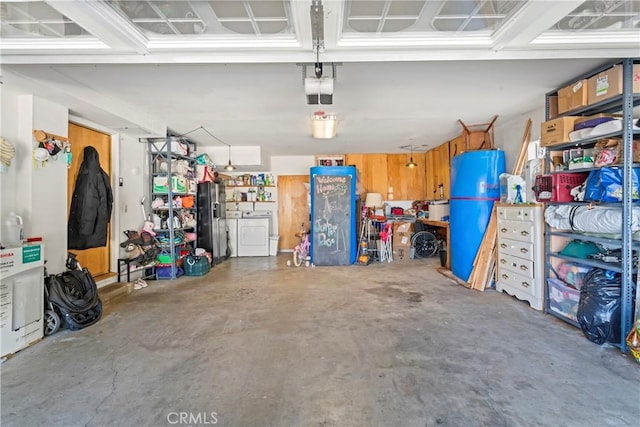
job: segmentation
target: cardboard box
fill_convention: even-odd
[[[551,119],[556,118],[558,115],[558,96],[556,95],[552,95],[548,97],[548,112],[549,116],[547,116]]]
[[[587,79],[584,79],[558,90],[558,113],[560,114],[588,105],[588,100]]]
[[[405,262],[411,260],[411,250],[410,246],[406,246],[408,247],[402,247],[394,248],[393,251],[393,261],[394,263],[401,262]]]
[[[547,146],[561,144],[570,141],[569,134],[573,131],[574,123],[579,116],[565,116],[545,122],[541,124],[541,146]]]
[[[411,245],[411,237],[414,230],[414,224],[409,222],[394,222],[393,227],[392,245],[394,252],[396,248],[409,248]]]
[[[410,236],[398,234],[392,237],[392,245],[395,250],[395,248],[404,247],[410,247],[411,245],[411,236]]]
[[[617,65],[613,67],[589,78],[587,83],[588,89],[588,101],[589,105],[594,104],[599,102],[621,94],[623,90],[622,65]],[[632,92],[636,93],[640,92],[640,64],[634,64],[632,74]]]

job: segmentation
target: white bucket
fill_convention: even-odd
[[[14,247],[21,246],[24,240],[23,233],[23,221],[21,217],[12,212],[10,212],[8,216],[2,221],[0,240],[4,247]]]

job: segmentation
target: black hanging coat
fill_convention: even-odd
[[[68,249],[81,249],[106,246],[108,225],[112,210],[113,198],[112,191],[108,175],[101,169],[98,152],[93,147],[89,146],[84,148],[84,159],[80,167],[72,197],[68,225]]]

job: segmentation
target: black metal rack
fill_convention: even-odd
[[[191,242],[181,241],[176,240],[180,233],[186,230],[191,230],[195,232],[195,226],[176,226],[174,218],[177,218],[178,212],[184,210],[188,210],[197,218],[197,203],[195,182],[192,189],[188,184],[184,191],[178,191],[174,186],[172,180],[175,162],[179,160],[186,160],[192,169],[196,163],[193,154],[196,148],[195,144],[185,138],[168,133],[165,138],[147,138],[142,141],[148,143],[149,165],[149,176],[151,201],[158,197],[166,201],[165,206],[159,207],[151,207],[151,213],[162,213],[166,221],[166,227],[154,227],[157,245],[160,250],[160,256],[164,255],[170,257],[170,263],[156,263],[156,279],[174,279],[179,276],[177,262],[179,258],[179,252],[180,248],[194,249]],[[176,196],[192,196],[194,200],[193,208],[174,207],[173,201]],[[154,191],[154,181],[155,177],[167,177],[167,191]],[[186,155],[172,151],[174,141],[185,145],[187,150]],[[159,274],[162,267],[170,269],[169,274]],[[166,171],[159,170],[161,162],[166,162]]]
[[[633,130],[633,120],[632,111],[634,106],[640,105],[640,95],[632,92],[632,75],[634,62],[640,62],[640,58],[627,58],[606,65],[577,78],[560,87],[566,86],[577,80],[591,77],[616,65],[622,65],[623,93],[606,100],[559,114],[557,117],[594,114],[599,113],[616,113],[622,111],[622,130],[577,141],[554,145],[547,150],[546,162],[547,170],[550,170],[551,160],[548,152],[573,147],[589,147],[595,145],[599,139],[614,137],[621,137],[623,145],[623,163],[617,166],[623,170],[623,188],[622,201],[614,204],[622,209],[622,228],[620,232],[620,239],[603,238],[563,231],[555,231],[548,228],[545,234],[545,257],[546,279],[550,277],[549,273],[554,271],[550,259],[555,257],[593,267],[603,268],[621,273],[622,278],[621,297],[620,342],[614,344],[624,352],[628,350],[625,339],[634,321],[633,314],[633,275],[636,271],[632,265],[633,251],[639,252],[640,244],[633,241],[631,225],[632,219],[632,208],[635,204],[632,199],[632,171],[633,135],[639,135],[640,131]],[[551,239],[555,236],[574,239],[594,241],[620,247],[622,254],[622,263],[614,264],[565,256],[551,250]],[[574,326],[579,326],[576,322],[550,309],[549,286],[545,282],[545,311],[550,314]],[[557,90],[545,94],[546,121],[556,117],[550,117],[550,99],[557,94]],[[589,168],[564,171],[564,173],[583,172],[594,169]],[[570,202],[566,203],[554,202],[548,204],[587,204],[583,202]]]

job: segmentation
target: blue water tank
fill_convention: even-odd
[[[452,159],[451,170],[450,230],[450,245],[449,252],[451,259],[451,266],[453,274],[460,279],[467,281],[472,270],[474,260],[482,240],[490,218],[494,202],[500,199],[500,174],[505,173],[505,155],[503,150],[479,150],[461,153]]]

